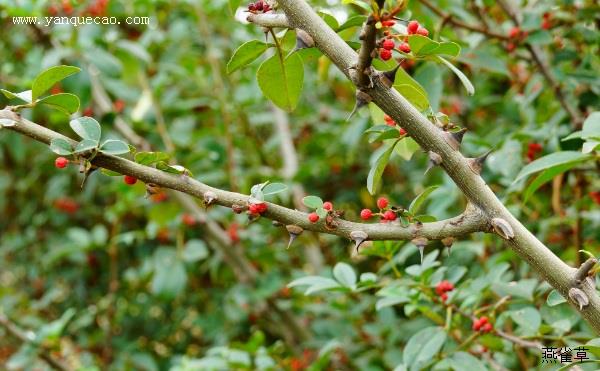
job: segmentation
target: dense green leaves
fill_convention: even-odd
[[[304,70],[301,57],[297,53],[293,53],[286,58],[277,54],[263,62],[259,68],[257,74],[257,78],[260,88],[265,96],[278,106],[284,110],[291,111],[295,109],[299,99],[303,84],[304,76]]]
[[[435,357],[443,345],[446,339],[446,333],[441,327],[427,327],[414,334],[408,341],[403,353],[403,363],[408,366],[410,370],[418,370],[422,368]]]

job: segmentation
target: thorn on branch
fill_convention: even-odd
[[[475,158],[468,159],[468,164],[470,168],[475,174],[480,175],[482,171],[484,163],[492,151],[493,150],[489,150],[489,151],[482,155],[482,156]]]
[[[204,193],[203,198],[205,206],[206,207],[210,206],[212,204],[218,199],[217,195],[213,192],[212,191],[208,191]]]
[[[294,51],[295,51],[307,48],[311,48],[315,46],[315,44],[314,40],[308,33],[303,30],[298,28],[297,30],[296,28],[296,45]]]
[[[368,94],[365,92],[361,90],[357,90],[356,93],[356,102],[354,107],[350,114],[346,120],[347,121],[349,121],[352,116],[359,110],[363,107],[367,105],[372,101],[372,97]]]
[[[451,236],[444,238],[441,241],[443,245],[447,248],[448,256],[450,256],[452,244],[455,242],[455,238]]]
[[[367,233],[363,231],[358,230],[356,231],[352,231],[350,234],[351,239],[355,242],[355,250],[357,254],[360,246],[368,237]]]
[[[289,234],[289,241],[286,249],[290,249],[289,248],[293,242],[304,230],[302,227],[295,225],[287,225],[286,228]]]
[[[493,218],[491,222],[491,224],[495,232],[503,238],[503,239],[508,240],[514,238],[514,232],[512,226],[505,220],[501,218]]]
[[[579,310],[581,310],[586,306],[589,304],[589,299],[588,297],[583,290],[580,289],[575,287],[573,287],[569,289],[568,295],[571,300],[579,307]]]
[[[432,151],[428,151],[429,160],[429,164],[426,170],[425,171],[424,175],[426,175],[433,167],[438,166],[443,162],[442,157],[438,154]]]
[[[597,264],[598,260],[595,258],[590,257],[592,258],[587,259],[578,269],[575,274],[574,279],[574,284],[578,286],[582,284],[583,281],[587,278],[589,273],[593,267]]]
[[[381,80],[382,84],[388,88],[390,88],[393,86],[397,72],[401,64],[397,64],[396,67],[391,70],[385,71],[379,74],[380,82]]]
[[[415,237],[411,242],[417,246],[420,252],[421,264],[423,263],[424,251],[424,249],[428,242],[428,239],[424,237]]]
[[[452,148],[457,151],[458,151],[462,142],[464,135],[467,130],[468,129],[464,128],[456,132],[449,132],[445,131],[443,134],[445,140],[450,146]]]

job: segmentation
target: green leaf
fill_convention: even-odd
[[[367,17],[363,15],[356,15],[351,17],[339,27],[338,26],[337,32],[340,32],[346,29],[353,27],[357,27],[362,26],[362,24],[366,21]]]
[[[80,102],[78,97],[72,94],[68,93],[61,93],[45,97],[37,101],[37,104],[43,104],[60,111],[68,115],[75,113],[79,110]]]
[[[575,151],[562,151],[560,152],[556,152],[538,159],[525,166],[519,173],[513,183],[518,181],[536,172],[556,166],[568,164],[576,164],[582,162],[591,158],[591,156]]]
[[[258,69],[257,76],[259,86],[264,95],[275,104],[284,110],[291,111],[295,109],[299,99],[303,84],[304,73],[302,59],[298,54],[293,53],[282,62],[278,54],[276,54],[262,63]]]
[[[190,239],[185,245],[182,253],[182,257],[185,262],[195,262],[203,259],[208,256],[208,250],[204,241],[197,239]]]
[[[578,361],[566,364],[555,371],[562,371],[573,370],[575,366],[579,366],[581,364],[596,363],[600,363],[600,360],[585,360],[581,361]]]
[[[235,14],[241,3],[241,0],[228,0],[228,6],[230,11],[232,15],[236,15]]]
[[[586,119],[583,124],[582,131],[582,137],[587,138],[596,138],[600,139],[600,112],[592,112]]]
[[[438,56],[436,58],[442,63],[446,65],[450,70],[455,73],[462,83],[467,91],[468,95],[473,95],[475,91],[474,87],[470,81],[465,74],[452,64],[442,57]]]
[[[120,140],[109,139],[105,141],[100,147],[101,151],[107,154],[116,155],[122,154],[129,153],[130,149],[128,144]]]
[[[386,144],[388,148],[380,154],[372,166],[369,172],[367,180],[367,188],[370,194],[374,195],[378,190],[380,185],[383,172],[398,141],[392,141]]]
[[[262,190],[264,196],[267,196],[272,195],[286,191],[288,187],[284,184],[282,183],[268,183]]]
[[[261,55],[273,45],[257,40],[252,40],[247,42],[246,42],[236,49],[234,53],[231,58],[227,64],[227,73],[229,74],[240,68],[245,66],[251,63]]]
[[[510,311],[510,315],[513,320],[520,326],[525,335],[531,336],[536,334],[541,324],[541,317],[539,313],[535,308],[531,307],[526,307],[521,309]]]
[[[179,295],[184,289],[187,282],[187,275],[183,263],[178,259],[174,250],[166,248],[158,248],[154,254],[154,272],[151,284],[151,291],[152,293],[165,299],[172,299]]]
[[[410,298],[406,296],[397,296],[395,297],[391,296],[389,297],[385,297],[377,300],[377,301],[375,306],[377,311],[378,311],[383,308],[405,303],[410,302]]]
[[[417,89],[414,86],[406,84],[394,85],[394,87],[416,108],[420,111],[426,110],[429,106],[429,102],[426,95],[423,94]]]
[[[394,84],[394,87],[397,87],[399,85],[410,85],[416,89],[424,96],[425,96],[427,101],[429,100],[428,94],[424,88],[402,68],[399,68],[397,71]],[[429,105],[429,101],[427,104]]]
[[[322,18],[329,27],[335,31],[337,31],[339,27],[339,24],[336,18],[332,15],[322,11],[318,11],[318,15]]]
[[[409,207],[409,211],[412,215],[416,215],[419,211],[422,205],[430,194],[440,186],[431,186],[429,187],[428,187],[415,198],[411,203]]]
[[[546,304],[551,307],[567,302],[567,300],[556,290],[552,290],[549,294],[546,301]]]
[[[159,161],[156,165],[156,169],[169,173],[174,174],[182,174],[186,172],[191,175],[190,171],[184,167],[180,165],[171,165],[163,161]]]
[[[340,262],[335,265],[333,270],[333,274],[336,280],[344,286],[351,288],[355,286],[357,278],[356,274],[351,266],[345,263]]]
[[[328,212],[324,208],[320,207],[315,210],[315,211],[317,215],[321,218],[325,218],[327,216]]]
[[[403,356],[403,363],[409,365],[411,370],[419,370],[425,366],[430,361],[434,358],[442,347],[446,339],[446,332],[440,327],[427,327],[414,334],[408,341],[404,349]]]
[[[54,138],[56,139],[52,139],[50,145],[50,149],[55,153],[59,155],[68,155],[72,154],[73,150],[73,149],[71,145],[67,140],[60,138]]]
[[[448,55],[453,57],[457,57],[460,53],[461,49],[459,45],[457,43],[453,42],[442,42],[438,45],[440,46],[435,50],[435,54],[439,54]]]
[[[70,126],[81,138],[86,139],[92,140],[98,142],[101,136],[101,128],[99,123],[94,119],[90,117],[85,116],[70,121]]]
[[[488,370],[486,366],[479,359],[468,353],[460,351],[453,354],[448,360],[453,370],[460,371],[486,371]]]
[[[98,144],[98,142],[90,139],[83,139],[82,141],[77,144],[75,148],[74,153],[79,153],[87,151],[96,148]]]
[[[578,165],[578,163],[574,162],[552,167],[544,170],[543,172],[534,179],[534,181],[529,184],[524,192],[523,197],[523,204],[527,203],[528,199],[534,194],[536,190],[546,183],[551,180],[557,175],[566,171]]]
[[[386,125],[386,129],[381,131],[371,131],[377,133],[377,135],[373,135],[369,140],[370,144],[377,141],[381,141],[389,139],[395,139],[400,137],[400,133],[398,129],[397,128],[391,127]],[[369,130],[366,131],[369,132]]]
[[[32,86],[32,100],[35,100],[53,86],[67,77],[80,71],[80,69],[76,67],[72,66],[61,65],[59,66],[55,66],[48,69],[39,74],[35,79]]]
[[[437,48],[439,44],[435,41],[434,41],[427,37],[420,35],[416,34],[408,36],[408,42],[411,48],[411,52],[415,55],[419,55],[422,49],[426,50],[424,51],[430,50],[433,48]]]
[[[355,5],[369,12],[371,11],[371,8],[368,2],[357,0],[343,0],[342,3],[343,4],[350,4]]]
[[[421,147],[410,137],[405,137],[399,141],[395,148],[396,153],[405,160],[408,161],[412,158],[413,154]]]
[[[320,208],[323,206],[323,202],[321,198],[320,198],[316,196],[309,195],[311,196],[307,196],[302,199],[303,204],[310,209],[315,209]]]
[[[137,152],[134,157],[135,162],[144,165],[149,165],[154,164],[161,161],[165,162],[169,160],[170,156],[169,154],[162,152]]]
[[[0,90],[7,98],[12,99],[19,99],[27,103],[31,103],[32,101],[32,91],[30,90],[25,91],[18,93],[14,93],[4,89],[0,89]]]

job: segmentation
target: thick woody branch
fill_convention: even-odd
[[[23,343],[33,344],[35,339],[35,335],[31,332],[27,332],[23,330],[16,324],[11,321],[8,317],[1,313],[0,314],[0,324],[10,335],[18,340]],[[57,359],[49,353],[51,353],[50,350],[43,347],[44,346],[39,346],[39,350],[38,355],[54,369],[64,371],[73,370],[69,366],[65,365],[62,361]]]
[[[322,221],[314,224],[308,221],[307,213],[291,209],[272,203],[268,203],[268,209],[264,216],[277,221],[285,225],[296,225],[306,230],[337,235],[342,237],[351,238],[352,231],[362,231],[368,234],[368,240],[410,240],[416,237],[424,237],[428,239],[441,239],[447,237],[456,237],[476,232],[488,230],[488,224],[475,209],[460,216],[446,220],[422,224],[413,224],[407,227],[396,224],[372,224],[358,223],[342,220],[335,220],[339,224],[335,229],[331,229]],[[120,157],[99,153],[92,161],[94,165],[120,173],[133,176],[147,183],[152,183],[162,187],[182,192],[195,197],[202,199],[207,192],[212,192],[216,197],[214,203],[223,206],[230,207],[234,205],[247,205],[250,197],[242,194],[226,191],[211,187],[185,175],[173,175]],[[14,121],[16,125],[7,128],[46,144],[50,143],[52,139],[60,138],[68,141],[72,144],[77,143],[69,138],[21,117],[15,112],[6,109],[0,111],[0,118]]]
[[[467,198],[476,206],[484,212],[490,223],[496,222],[496,226],[513,250],[565,297],[569,297],[568,293],[576,271],[563,262],[521,224],[506,208],[477,173],[472,170],[467,159],[447,142],[447,135],[434,125],[394,89],[390,88],[375,78],[375,87],[366,90],[374,102],[400,125],[427,151],[433,151],[442,157],[442,166]],[[279,0],[278,4],[285,13],[292,24],[306,31],[314,40],[319,49],[342,71],[353,81],[352,66],[356,65],[358,56],[313,10],[304,0]],[[587,285],[584,281],[583,289],[589,298],[589,305],[577,309],[592,326],[596,332],[600,333],[600,299],[592,285]]]

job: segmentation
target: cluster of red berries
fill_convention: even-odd
[[[396,44],[393,39],[395,37],[403,37],[403,41],[398,44],[397,50],[398,50],[404,53],[411,53],[411,48],[407,40],[407,36],[417,34],[427,37],[429,35],[429,31],[424,27],[420,25],[418,21],[412,19],[407,26],[407,35],[394,35],[388,30],[384,31],[385,39],[380,44],[379,55],[381,59],[386,61],[392,58],[392,51],[396,48]],[[395,21],[383,21],[382,24],[385,27],[390,27],[394,25]]]
[[[96,1],[89,5],[85,11],[83,13],[92,16],[102,16],[106,14],[106,9],[108,5],[109,1],[110,0],[96,0]]]
[[[268,208],[268,205],[264,202],[259,202],[261,201],[257,202],[253,202],[248,205],[248,213],[255,216],[258,216],[266,212]]]
[[[527,37],[528,33],[527,31],[523,31],[518,27],[515,26],[510,29],[508,33],[508,37],[510,41],[508,42],[506,47],[509,52],[512,52],[516,47],[518,42],[522,41],[523,40]]]
[[[475,331],[479,331],[484,333],[488,333],[492,331],[493,330],[493,326],[492,325],[489,321],[488,317],[484,316],[480,317],[482,318],[477,319],[473,322],[472,329]]]
[[[385,114],[384,117],[385,124],[392,127],[396,127],[397,124],[396,123],[394,119],[389,116],[390,115]],[[401,127],[400,126],[399,131],[400,135],[405,135],[407,134],[406,130]]]
[[[384,223],[391,222],[397,219],[396,211],[392,210],[384,210],[389,206],[389,201],[384,197],[380,197],[377,201],[377,206],[380,210],[380,213],[374,213],[369,209],[363,209],[360,214],[361,219],[368,220],[375,215],[381,215],[381,222]]]
[[[442,302],[446,302],[448,298],[447,292],[454,290],[454,285],[450,282],[446,280],[443,280],[437,284],[435,288],[435,292],[439,295]]]
[[[250,3],[248,6],[248,11],[252,13],[258,13],[262,12],[265,13],[271,10],[272,10],[270,5],[264,1],[260,0],[254,3]]]
[[[315,223],[319,221],[320,217],[319,216],[316,212],[313,212],[308,215],[308,219],[311,223]],[[333,211],[333,205],[331,202],[327,201],[325,203],[324,201],[322,208],[328,212]]]
[[[530,162],[534,160],[538,154],[542,151],[543,148],[541,144],[537,143],[529,143],[528,146],[527,157]]]

